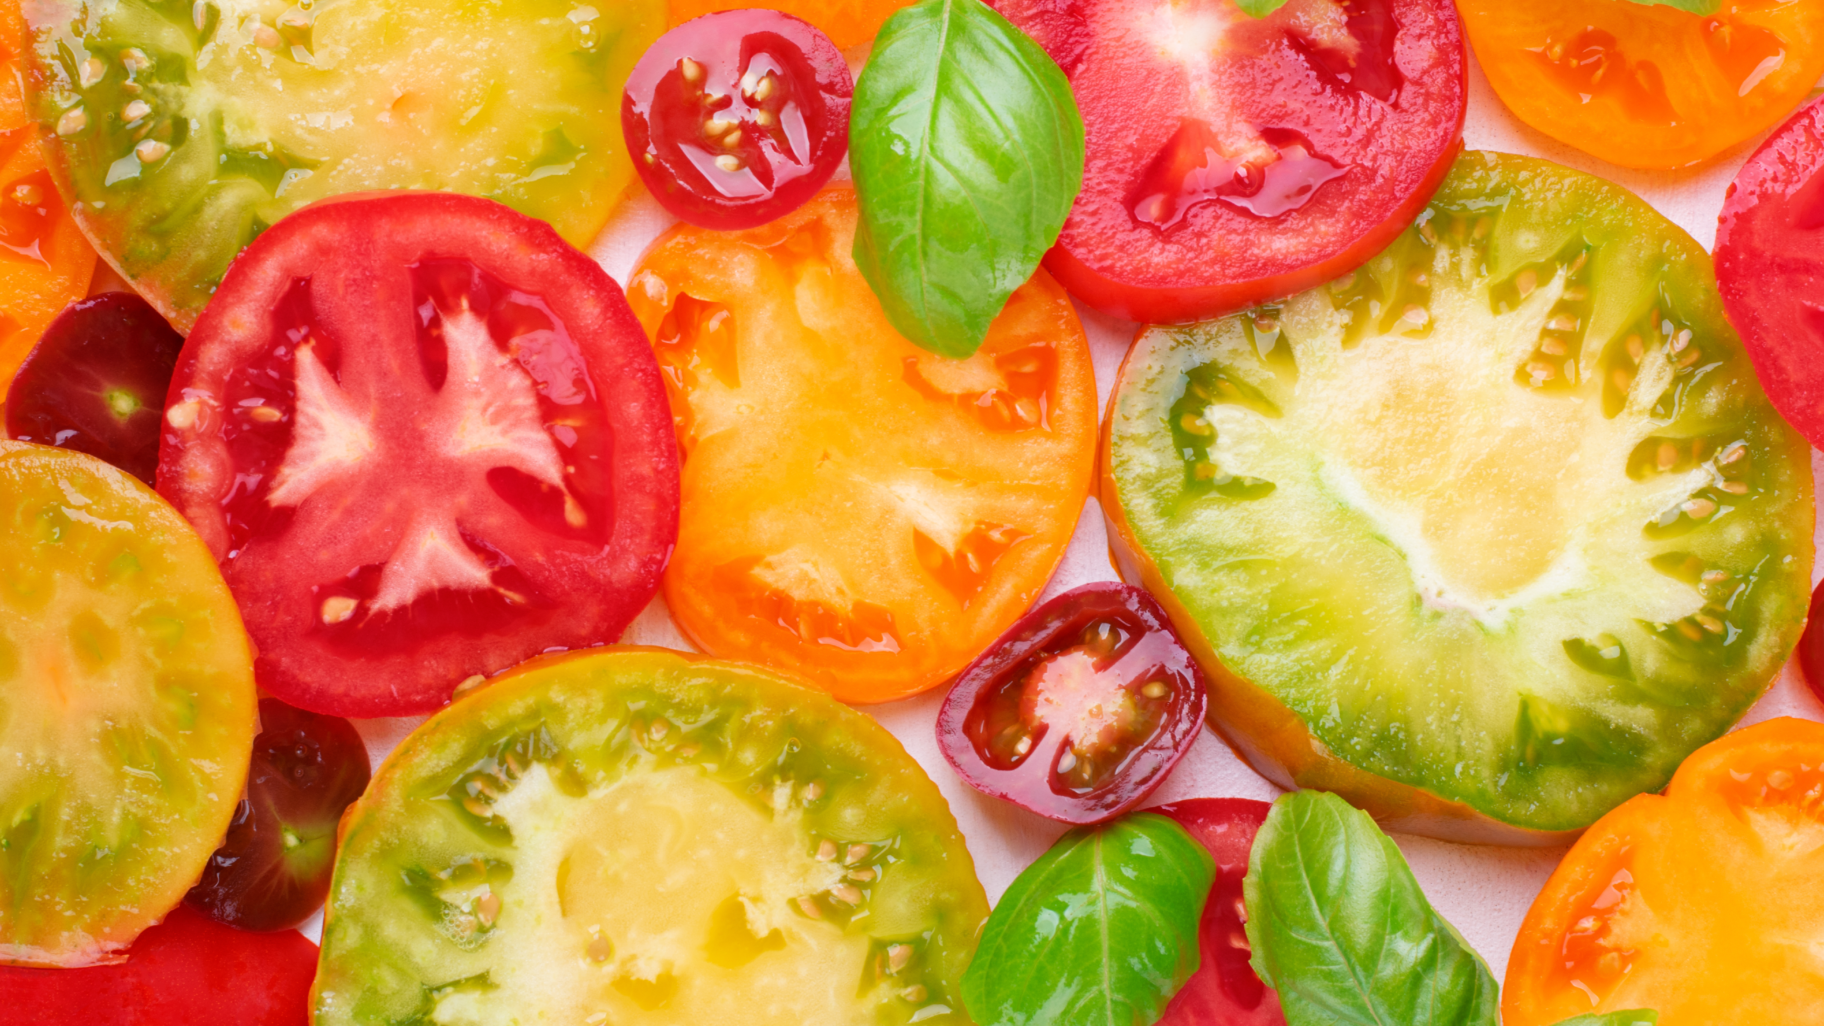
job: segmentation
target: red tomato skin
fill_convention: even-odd
[[[187,340],[167,395],[158,474],[160,490],[188,519],[215,553],[256,647],[256,676],[263,690],[298,708],[334,716],[364,718],[425,713],[447,704],[456,686],[473,675],[495,673],[542,652],[613,643],[656,593],[676,539],[679,489],[676,439],[657,361],[618,284],[592,259],[566,244],[550,226],[484,198],[453,194],[393,191],[348,195],[320,201],[283,219],[240,254]],[[581,350],[598,405],[607,442],[572,455],[606,478],[593,540],[551,545],[508,569],[536,570],[556,599],[515,618],[491,609],[432,632],[395,631],[390,651],[350,656],[351,644],[324,631],[311,591],[332,574],[305,580],[291,563],[310,553],[264,552],[246,540],[263,526],[232,523],[227,506],[264,493],[259,484],[237,495],[237,467],[220,431],[226,414],[205,404],[193,425],[175,426],[170,410],[204,392],[219,397],[248,360],[211,350],[212,339],[267,353],[268,331],[300,278],[312,278],[331,259],[364,261],[336,297],[312,310],[333,333],[352,340],[406,328],[416,311],[412,282],[379,269],[454,258],[525,289],[538,289]],[[344,509],[318,541],[339,544],[375,522],[372,508]],[[411,480],[388,480],[377,503],[410,493]],[[353,573],[346,562],[332,576]],[[336,305],[344,298],[360,312]]]
[[[1824,582],[1813,593],[1809,609],[1809,618],[1797,648],[1796,656],[1802,675],[1819,699],[1824,701]]]
[[[1815,446],[1824,446],[1824,99],[1800,109],[1750,156],[1730,187],[1720,216],[1715,251],[1717,279],[1729,318],[1741,334],[1766,393],[1786,420]]]
[[[240,932],[180,904],[163,922],[142,932],[121,963],[76,969],[35,969],[0,966],[0,1026],[306,1026],[309,991],[316,972],[317,947],[296,931],[261,934]]]
[[[1175,820],[1209,849],[1217,864],[1217,876],[1200,925],[1201,966],[1172,1000],[1157,1026],[1285,1026],[1285,1018],[1275,991],[1265,986],[1253,972],[1244,926],[1243,883],[1248,867],[1252,844],[1271,807],[1270,803],[1240,798],[1196,798],[1147,809]]]
[[[1166,232],[1141,222],[1128,201],[1189,116],[1185,75],[1129,28],[1166,6],[1146,0],[997,0],[996,9],[1038,40],[1069,75],[1085,123],[1088,154],[1083,189],[1044,265],[1074,296],[1102,312],[1143,323],[1182,323],[1224,315],[1321,284],[1353,270],[1393,241],[1427,203],[1459,154],[1467,99],[1466,51],[1461,26],[1450,0],[1344,0],[1348,14],[1388,17],[1400,27],[1390,57],[1400,83],[1385,101],[1343,84],[1290,42],[1283,25],[1301,5],[1297,2],[1256,23],[1224,0],[1199,0],[1193,6],[1234,20],[1224,50],[1243,53],[1221,69],[1235,115],[1257,129],[1296,131],[1345,171],[1334,184],[1320,184],[1301,206],[1264,218],[1221,202],[1205,201],[1186,208],[1184,223]],[[1123,84],[1137,79],[1154,84],[1142,98]]]

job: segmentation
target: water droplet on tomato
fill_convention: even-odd
[[[56,202],[56,192],[48,170],[40,170],[0,186],[0,253],[13,259],[27,260],[49,265],[41,251],[43,242],[51,230]]]
[[[1306,206],[1324,184],[1346,175],[1348,168],[1317,153],[1314,145],[1301,133],[1287,128],[1267,128],[1260,131],[1262,142],[1274,152],[1274,158],[1261,163],[1225,156],[1213,130],[1203,121],[1186,118],[1175,135],[1152,161],[1131,193],[1128,206],[1136,220],[1169,232],[1183,223],[1192,208],[1214,200],[1260,218],[1272,219]]]

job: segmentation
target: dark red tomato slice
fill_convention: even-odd
[[[1802,108],[1760,146],[1741,169],[1730,188],[1720,218],[1715,249],[1717,278],[1729,318],[1742,336],[1764,390],[1785,419],[1815,446],[1824,446],[1824,99]]]
[[[849,68],[831,39],[798,17],[768,9],[739,9],[703,15],[672,29],[654,43],[636,65],[623,92],[622,123],[628,150],[645,185],[665,208],[688,223],[716,230],[744,230],[771,221],[803,204],[827,182],[845,155],[853,84]]]
[[[1797,649],[1797,659],[1803,676],[1820,699],[1824,701],[1824,584],[1820,584],[1813,594],[1809,609],[1809,618]]]
[[[5,398],[6,432],[13,439],[70,448],[96,456],[152,485],[158,460],[160,414],[184,339],[136,293],[108,292],[72,303],[50,324],[13,379]]]
[[[1382,249],[1415,217],[1447,173],[1458,149],[1467,98],[1462,32],[1451,0],[1294,0],[1264,19],[1251,18],[1229,0],[993,0],[995,7],[1044,46],[1068,75],[1085,124],[1087,151],[1083,188],[1045,265],[1072,294],[1104,312],[1143,322],[1184,322],[1230,313],[1340,277]]]
[[[1275,991],[1266,987],[1250,966],[1251,951],[1244,927],[1246,917],[1243,890],[1252,844],[1271,807],[1270,803],[1238,798],[1199,798],[1168,804],[1149,809],[1175,820],[1209,849],[1217,865],[1217,875],[1200,924],[1201,967],[1175,996],[1156,1026],[1284,1026],[1286,1021]]]
[[[259,702],[261,729],[254,742],[245,795],[237,808],[223,844],[212,857],[185,902],[224,923],[245,930],[268,931],[295,928],[322,905],[328,892],[341,814],[365,789],[372,771],[363,739],[347,720],[296,709],[272,698]]]
[[[963,779],[980,791],[1064,823],[1091,824],[1119,816],[1141,802],[1187,753],[1201,730],[1208,692],[1202,675],[1157,603],[1139,587],[1099,581],[1056,596],[1024,616],[960,674],[940,710],[936,727],[940,750]]]
[[[495,672],[540,652],[612,642],[654,594],[675,539],[678,503],[676,441],[657,363],[617,284],[547,225],[485,199],[433,193],[389,193],[326,201],[287,217],[240,254],[187,341],[168,395],[158,478],[160,491],[185,513],[217,557],[258,650],[255,673],[263,688],[292,705],[337,716],[399,715],[436,709],[469,676]]]
[[[75,969],[34,969],[0,966],[0,1026],[305,1026],[308,1016],[308,998],[317,963],[317,947],[295,931],[255,935],[232,929],[180,904],[159,924],[141,932],[122,963]]]

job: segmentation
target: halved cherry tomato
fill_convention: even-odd
[[[777,222],[739,234],[680,226],[654,243],[630,279],[629,300],[651,336],[670,390],[683,462],[683,509],[677,551],[664,583],[668,606],[682,629],[706,651],[791,669],[851,702],[890,701],[931,688],[955,674],[1020,616],[1046,585],[1073,531],[1087,494],[1096,426],[1095,388],[1086,337],[1066,295],[1043,273],[1015,292],[976,355],[957,361],[920,349],[893,330],[850,255],[857,215],[853,190],[835,186]]]
[[[295,931],[252,935],[216,922],[180,904],[162,923],[143,931],[121,964],[75,969],[29,969],[0,966],[0,1026],[304,1026],[308,1017],[308,998],[317,963],[317,947]]]
[[[1114,582],[1097,582],[1060,594],[1025,616],[959,675],[939,712],[936,728],[940,751],[964,780],[982,792],[1064,823],[1089,824],[1111,819],[1133,808],[1161,783],[1200,735],[1208,695],[1202,673],[1177,637],[1164,610],[1143,589]]]
[[[1550,136],[1613,163],[1635,168],[1675,168],[1705,161],[1772,126],[1800,102],[1824,72],[1824,0],[1727,0],[1715,15],[1698,15],[1669,5],[1609,0],[1456,0],[1479,62],[1501,100],[1523,121]]]
[[[761,8],[708,14],[671,30],[650,47],[631,73],[622,100],[622,125],[629,152],[645,185],[666,209],[689,223],[726,231],[758,226],[800,206],[826,184],[846,153],[852,79],[843,57],[826,35],[798,18]]]
[[[1824,700],[1824,584],[1820,584],[1813,594],[1809,610],[1809,619],[1796,650],[1796,656],[1803,676],[1820,698]]]
[[[1715,250],[1717,278],[1729,317],[1742,336],[1764,389],[1784,417],[1815,445],[1824,445],[1824,101],[1817,101],[1798,112],[1756,151],[1733,181],[1721,212]]]
[[[810,23],[829,36],[836,46],[846,51],[870,42],[890,15],[915,0],[671,0],[669,7],[671,24],[680,24],[711,12],[741,8],[769,9],[784,12]]]
[[[1209,849],[1217,865],[1217,876],[1200,925],[1201,965],[1173,999],[1156,1026],[1284,1026],[1286,1020],[1275,992],[1261,981],[1250,965],[1251,951],[1244,927],[1246,919],[1243,886],[1254,839],[1272,806],[1267,802],[1238,798],[1194,798],[1148,809],[1173,819]]]
[[[1817,969],[1820,910],[1824,908],[1824,724],[1785,717],[1748,727],[1696,751],[1679,769],[1664,795],[1636,796],[1595,823],[1569,852],[1530,909],[1515,940],[1501,999],[1505,1026],[1544,1026],[1579,1014],[1637,1008],[1657,1009],[1659,1026],[1779,1023],[1812,1026],[1824,1022],[1824,977]]]
[[[1045,265],[1072,294],[1100,310],[1143,322],[1183,322],[1229,313],[1336,278],[1389,244],[1427,202],[1457,153],[1467,99],[1461,30],[1448,0],[1293,0],[1265,19],[1251,17],[1229,0],[998,0],[995,7],[1038,40],[1068,74],[1086,128],[1087,156],[1083,189]]]
[[[158,459],[161,414],[175,365],[184,340],[148,303],[132,292],[107,292],[74,303],[54,320],[21,366],[6,392],[5,427],[9,438],[74,449],[102,459],[153,485]]]
[[[546,225],[487,200],[450,194],[402,193],[325,202],[287,218],[242,253],[187,342],[168,397],[158,481],[219,558],[257,648],[261,686],[292,705],[338,715],[395,715],[437,708],[467,676],[497,671],[538,652],[612,642],[655,592],[677,529],[676,449],[657,365],[615,282]]]

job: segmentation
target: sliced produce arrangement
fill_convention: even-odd
[[[1706,254],[1686,235],[1619,186],[1536,159],[1469,152],[1412,228],[1358,273],[1247,314],[1183,328],[1143,328],[1125,362],[1110,412],[1101,496],[1124,573],[1159,596],[1211,679],[1210,722],[1276,783],[1335,790],[1400,829],[1469,841],[1562,842],[1632,795],[1661,788],[1686,754],[1724,732],[1768,686],[1798,639],[1811,580],[1813,497],[1807,446],[1772,410],[1721,307]]]

